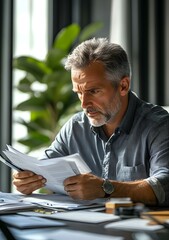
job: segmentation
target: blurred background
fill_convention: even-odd
[[[110,41],[120,44],[128,53],[132,69],[132,81],[131,88],[140,97],[144,100],[152,103],[164,106],[169,106],[169,63],[169,1],[165,0],[53,0],[1,0],[0,5],[0,153],[6,148],[6,144],[12,145],[20,151],[34,155],[39,156],[44,148],[51,142],[57,132],[63,124],[72,114],[80,109],[78,102],[71,89],[70,75],[64,71],[63,63],[66,56],[74,46],[83,40],[92,37],[105,37],[110,39]],[[0,191],[4,191],[8,192],[12,191],[11,182],[11,170],[0,162]]]

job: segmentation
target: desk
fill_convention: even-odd
[[[61,222],[66,222],[66,226],[60,228],[56,227],[31,229],[21,230],[13,228],[10,228],[10,229],[16,240],[54,240],[52,239],[59,240],[67,240],[65,239],[57,239],[57,233],[59,229],[63,229],[76,231],[82,231],[92,233],[102,234],[106,236],[120,236],[124,238],[124,240],[168,240],[169,238],[169,229],[162,229],[155,232],[148,232],[148,233],[141,231],[139,235],[138,233],[140,232],[136,231],[125,231],[113,229],[105,229],[104,227],[107,222],[106,223],[96,224],[80,223],[72,221],[63,221]],[[51,234],[53,231],[55,238],[47,238],[43,235],[45,234]],[[0,234],[0,239],[2,240],[6,240],[6,238],[3,238]],[[145,239],[145,235],[142,234],[147,234]],[[79,240],[81,239],[76,239]]]

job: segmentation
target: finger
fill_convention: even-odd
[[[24,194],[30,194],[36,190],[45,186],[46,185],[41,182],[40,183],[36,182],[34,184],[33,182],[30,186],[30,184],[26,185],[22,185],[18,187],[15,188],[20,192]]]
[[[38,179],[38,180],[36,179],[33,181],[34,180],[29,178],[27,179],[22,180],[18,179],[14,180],[13,183],[18,191],[21,192],[25,194],[29,194],[34,191],[45,186],[45,184],[46,180],[44,179]]]
[[[76,191],[69,191],[67,192],[70,197],[75,200],[86,200],[83,195],[83,194],[80,193]]]
[[[74,194],[78,195],[80,195],[78,194],[83,195],[86,189],[84,189],[84,186],[80,181],[75,183],[64,185],[64,189],[68,194],[74,192]],[[80,197],[81,199],[81,196]]]
[[[32,177],[19,178],[15,178],[13,181],[13,184],[17,186],[30,184],[34,182],[39,182],[37,181],[44,183],[46,182],[46,178],[45,180],[42,176],[37,175],[33,175]]]
[[[65,186],[71,184],[76,184],[79,180],[79,176],[81,175],[75,175],[77,176],[72,176],[68,178],[65,179],[63,183],[64,185]]]
[[[77,189],[76,185],[78,184],[68,184],[70,185],[66,185],[64,188],[65,191],[68,192],[76,191]]]
[[[13,178],[25,178],[30,177],[36,174],[32,173],[34,172],[28,171],[23,171],[19,172],[14,172],[13,174]]]

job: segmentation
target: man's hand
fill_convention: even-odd
[[[17,172],[13,174],[13,183],[16,187],[16,189],[20,192],[24,194],[30,194],[34,191],[40,188],[45,186],[46,178],[45,180],[42,176],[32,173],[34,172],[26,171],[20,171],[22,172]]]
[[[73,176],[66,179],[65,178],[64,184],[64,188],[66,192],[67,190],[68,195],[74,199],[85,200],[90,200],[98,198],[103,198],[105,194],[102,188],[103,180],[103,179],[91,174],[80,174],[82,175]],[[157,204],[157,200],[154,192],[152,188],[146,180],[142,180],[127,182],[122,182],[111,180],[110,180],[113,185],[114,185],[115,189],[115,190],[111,195],[111,197],[119,198],[126,197],[130,197],[133,202],[140,202],[146,204],[153,205]]]
[[[96,176],[92,174],[80,174],[82,175],[73,176],[66,179],[65,178],[64,184],[64,188],[68,195],[74,199],[85,200],[90,200],[104,197],[104,192],[102,188],[103,179]]]

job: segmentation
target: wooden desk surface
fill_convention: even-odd
[[[153,224],[157,224],[157,222],[155,222],[156,219],[159,223],[163,223],[166,222],[167,219],[169,222],[169,210],[162,210],[160,211],[150,211],[143,213],[142,217],[145,218],[150,219],[149,216],[152,216],[152,220],[151,223]],[[169,223],[168,226],[169,228]],[[154,217],[154,221],[153,220]]]

